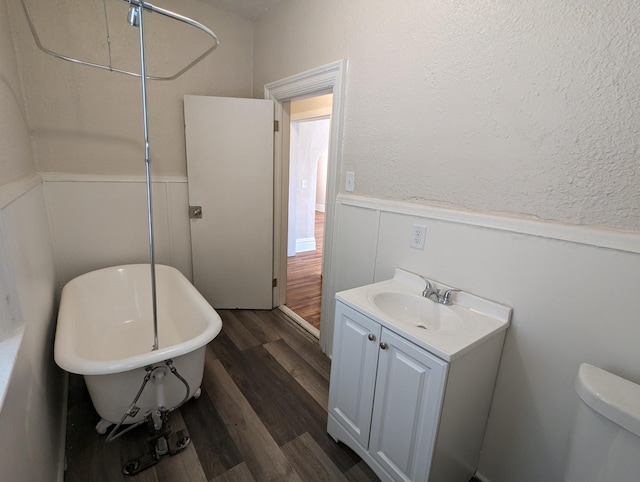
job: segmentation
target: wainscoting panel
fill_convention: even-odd
[[[149,262],[149,245],[145,181],[141,178],[121,178],[94,176],[68,176],[49,174],[45,176],[45,188],[60,284],[62,286],[71,279],[88,271],[121,264]],[[186,179],[160,179],[152,184],[156,263],[172,265],[177,268],[191,280],[192,276],[187,191]]]
[[[14,329],[16,324],[22,325],[12,336],[0,343],[0,373],[6,393],[0,419],[0,466],[2,470],[2,480],[62,480],[64,436],[64,393],[66,389],[63,372],[55,366],[53,359],[53,337],[55,332],[56,288],[56,277],[53,252],[42,182],[37,174],[8,185],[0,186],[0,217],[5,245],[5,262],[2,268],[10,271],[3,274],[3,281],[8,283],[2,295],[9,295],[10,313],[19,319],[13,321]]]
[[[574,383],[580,362],[588,362],[640,383],[640,351],[636,348],[640,334],[640,233],[617,231],[435,208],[413,204],[342,195],[338,199],[340,218],[335,249],[336,263],[334,283],[338,290],[390,278],[395,267],[399,267],[508,305],[514,309],[512,322],[507,334],[479,469],[483,480],[562,480],[565,452],[576,398]],[[426,225],[425,250],[409,247],[413,224]]]

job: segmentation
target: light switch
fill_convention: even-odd
[[[354,172],[348,171],[350,172],[346,172],[346,176],[345,189],[346,192],[354,192],[354,188],[355,178]]]

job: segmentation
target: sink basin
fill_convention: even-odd
[[[413,327],[436,333],[447,334],[455,334],[473,329],[478,323],[472,313],[466,310],[462,317],[459,313],[460,309],[455,309],[456,307],[443,305],[418,295],[398,292],[379,292],[370,296],[370,300],[376,308],[395,320]]]
[[[393,278],[353,288],[336,293],[336,300],[357,311],[389,330],[402,336],[440,358],[449,362],[459,357],[488,338],[506,330],[510,322],[512,311],[510,307],[488,300],[446,284],[431,280],[429,286],[441,292],[451,289],[455,290],[451,300],[453,305],[443,305],[421,295],[427,281],[421,276],[396,267]]]

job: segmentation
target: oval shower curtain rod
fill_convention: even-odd
[[[214,32],[202,24],[190,18],[171,11],[140,0],[122,0],[125,2],[137,7],[141,7],[151,12],[154,12],[180,22],[185,23],[198,29],[204,32],[212,38],[215,44],[181,70],[170,76],[153,76],[147,75],[146,78],[150,80],[163,81],[173,80],[179,77],[197,64],[218,47],[220,43],[218,38]],[[24,0],[20,0],[32,35],[38,49],[47,54],[63,60],[78,64],[141,78],[141,74],[116,68],[111,65],[104,65],[73,58],[59,53],[45,47],[41,43],[28,9]],[[105,20],[106,18],[106,7],[105,9]]]

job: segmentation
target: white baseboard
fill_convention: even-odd
[[[302,238],[296,239],[296,253],[312,251],[316,251],[316,241],[314,237],[310,237],[306,238]]]

